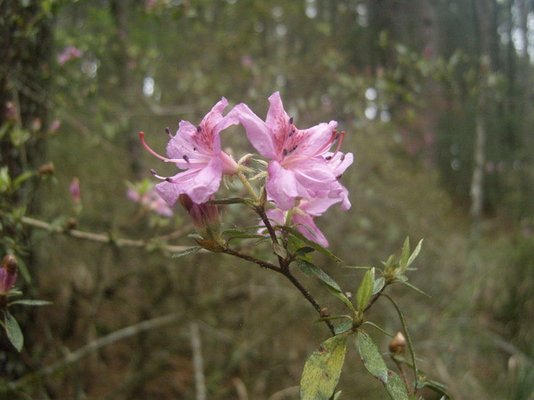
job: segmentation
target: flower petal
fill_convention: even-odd
[[[263,156],[270,159],[275,158],[275,152],[272,135],[265,122],[258,117],[246,104],[242,103],[235,107],[228,115],[236,116],[244,127],[249,140],[255,149]]]
[[[188,195],[194,203],[200,204],[208,201],[213,194],[218,190],[222,175],[222,162],[220,158],[214,157],[204,168],[198,169],[190,169],[180,173],[172,177],[170,182],[166,181],[159,183],[156,187],[158,194],[172,207],[180,194],[184,193]]]
[[[273,132],[285,132],[288,127],[290,118],[286,112],[283,105],[279,92],[274,92],[269,98],[270,106],[266,118],[265,122]]]
[[[321,154],[328,150],[333,142],[333,135],[334,131],[337,126],[337,122],[331,121],[328,123],[321,123],[313,127],[301,131],[302,135],[302,140],[299,146],[300,152],[312,156]]]
[[[297,187],[297,182],[292,171],[290,171],[284,168],[276,161],[269,162],[268,171],[268,176],[266,188],[269,198],[273,200],[278,207],[283,210],[287,210],[293,207],[296,199],[299,195]]]
[[[315,242],[319,244],[324,247],[328,247],[329,245],[328,241],[324,235],[319,229],[314,222],[313,217],[307,214],[296,213],[293,218],[293,222],[297,225],[297,230],[303,234],[306,238]]]

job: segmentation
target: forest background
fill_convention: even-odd
[[[395,293],[408,316],[422,364],[458,399],[533,399],[534,387],[534,214],[533,113],[534,2],[526,0],[330,0],[275,1],[136,0],[61,1],[1,0],[0,5],[0,134],[1,250],[17,254],[20,269],[18,285],[29,297],[53,301],[49,307],[12,309],[25,335],[24,350],[19,354],[1,337],[0,376],[34,398],[69,399],[198,398],[198,356],[202,359],[204,380],[209,399],[294,399],[304,361],[327,334],[308,305],[281,278],[226,257],[202,254],[172,260],[168,246],[190,245],[192,229],[184,212],[177,208],[173,218],[157,217],[125,196],[130,184],[149,178],[156,161],[141,151],[136,132],[146,131],[154,148],[165,148],[165,126],[175,130],[180,119],[197,121],[224,95],[233,105],[243,101],[264,116],[269,94],[280,90],[287,108],[302,127],[334,119],[347,133],[343,150],[355,153],[356,162],[341,179],[348,186],[353,207],[347,214],[335,209],[319,221],[335,253],[352,265],[374,265],[400,247],[405,236],[425,240],[414,280],[431,298],[399,288]],[[383,399],[378,383],[370,385],[363,368],[342,375],[343,398]],[[355,286],[355,273],[324,261],[324,268],[345,287]],[[225,134],[223,143],[237,154],[250,150],[238,132]],[[373,313],[389,331],[399,330],[389,311],[379,305]],[[245,217],[227,208],[225,221],[243,221]],[[312,291],[329,303],[320,285],[306,281]],[[68,191],[73,179],[80,181],[80,198]]]

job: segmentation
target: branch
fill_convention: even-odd
[[[125,339],[145,331],[159,328],[163,326],[178,322],[183,318],[183,314],[174,313],[144,321],[118,330],[91,342],[66,356],[65,358],[50,365],[7,384],[7,389],[13,391],[18,389],[35,380],[52,375],[65,367],[76,362],[101,348],[109,345],[120,340]]]
[[[256,258],[247,254],[244,254],[226,247],[223,251],[225,253],[240,258],[258,265],[261,267],[273,270],[277,272],[281,272],[281,269],[275,265],[265,261]]]
[[[21,222],[25,225],[45,230],[51,233],[57,233],[83,240],[87,240],[105,244],[109,244],[119,247],[124,247],[147,248],[151,243],[155,243],[155,240],[140,240],[124,238],[116,238],[109,234],[88,232],[74,229],[69,229],[65,227],[60,227],[44,221],[29,217],[22,217]],[[189,247],[187,246],[166,245],[161,244],[158,248],[164,251],[174,253],[183,251]],[[167,237],[161,236],[162,240]]]

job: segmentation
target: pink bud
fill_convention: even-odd
[[[16,281],[17,277],[17,262],[15,256],[8,254],[3,258],[2,263],[0,270],[0,295],[6,294],[14,285]]]
[[[77,204],[81,203],[81,197],[80,182],[78,178],[74,177],[71,182],[69,186],[69,191],[71,195],[71,197],[74,203]]]

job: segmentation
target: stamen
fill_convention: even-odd
[[[330,155],[324,158],[328,161],[330,161],[332,159],[332,155]]]
[[[165,131],[170,138],[172,138],[172,135],[169,127],[167,127],[166,126]]]
[[[342,144],[343,140],[345,136],[345,131],[343,131],[338,134],[337,135],[337,145],[335,150],[334,153],[335,154],[338,152]]]
[[[150,170],[151,173],[155,178],[169,182],[173,183],[172,179],[173,178],[161,176],[157,174],[157,172],[153,169]]]
[[[289,124],[292,125],[294,120],[293,117],[290,117],[289,120]]]
[[[288,150],[287,149],[283,149],[283,156],[287,156],[288,152]]]
[[[197,127],[197,132],[201,132],[202,128],[199,124]]]
[[[176,159],[171,159],[163,156],[154,151],[153,149],[149,147],[145,140],[144,136],[144,132],[139,132],[138,134],[140,139],[143,146],[148,152],[164,162],[178,162],[182,160]]]
[[[188,163],[189,163],[189,157],[187,155],[183,155],[183,159]]]

